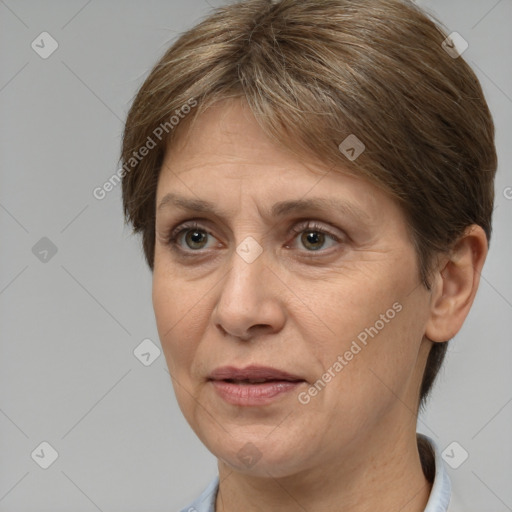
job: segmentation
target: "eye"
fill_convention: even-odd
[[[212,248],[218,246],[216,238],[202,226],[196,222],[191,221],[180,225],[171,232],[168,239],[168,244],[173,249],[183,254],[199,253],[203,250]],[[311,221],[307,221],[295,226],[291,229],[291,233],[309,253],[317,252],[328,249],[343,241],[339,237],[323,226]],[[290,248],[290,244],[288,244],[284,247]]]
[[[212,247],[207,245],[210,239],[215,240],[215,238],[207,231],[197,223],[189,223],[187,224],[183,224],[176,229],[170,234],[168,242],[170,246],[175,246],[180,250],[185,252],[189,250],[196,251]],[[183,245],[185,243],[185,248]]]
[[[300,234],[299,243],[309,251],[306,252],[314,252],[322,249],[326,249],[325,244],[331,242],[328,248],[331,247],[337,243],[341,242],[340,238],[322,226],[312,222],[308,222],[296,226],[292,229],[292,233],[298,237]]]

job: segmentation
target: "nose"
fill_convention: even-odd
[[[258,336],[277,333],[283,328],[286,317],[284,306],[284,285],[266,263],[265,251],[255,260],[249,263],[234,251],[229,263],[230,267],[219,287],[219,292],[216,305],[212,313],[212,321],[224,336],[229,336],[245,341],[250,340]]]

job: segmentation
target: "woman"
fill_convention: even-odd
[[[158,330],[180,408],[195,433],[217,458],[219,475],[186,511],[347,511],[458,512],[437,444],[415,431],[418,411],[425,402],[444,357],[448,341],[459,331],[473,303],[490,240],[496,158],[493,123],[479,83],[450,38],[413,3],[396,0],[245,0],[222,8],[180,37],[155,66],[138,93],[127,118],[122,149],[123,198],[126,217],[142,236],[146,259],[153,272],[153,301]]]

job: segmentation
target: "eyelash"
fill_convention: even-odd
[[[201,254],[201,250],[184,250],[179,246],[178,241],[182,234],[191,230],[197,230],[202,231],[211,236],[213,236],[205,227],[198,223],[193,221],[183,224],[172,230],[167,240],[167,244],[174,250],[187,257],[193,257]],[[339,243],[341,242],[340,238],[335,235],[324,227],[313,221],[307,221],[307,222],[294,226],[289,233],[294,235],[294,238],[304,232],[310,232],[319,233],[327,236],[334,241]],[[307,253],[311,253],[311,256],[320,253],[327,252],[321,249],[317,251],[304,251]]]

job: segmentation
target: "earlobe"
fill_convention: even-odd
[[[487,255],[488,247],[487,238],[483,229],[477,225],[472,225],[466,229],[464,233],[454,245],[450,253],[441,259],[433,281],[431,300],[431,310],[425,333],[426,337],[435,342],[444,342],[454,337],[460,329],[471,308],[478,288],[481,271]]]

